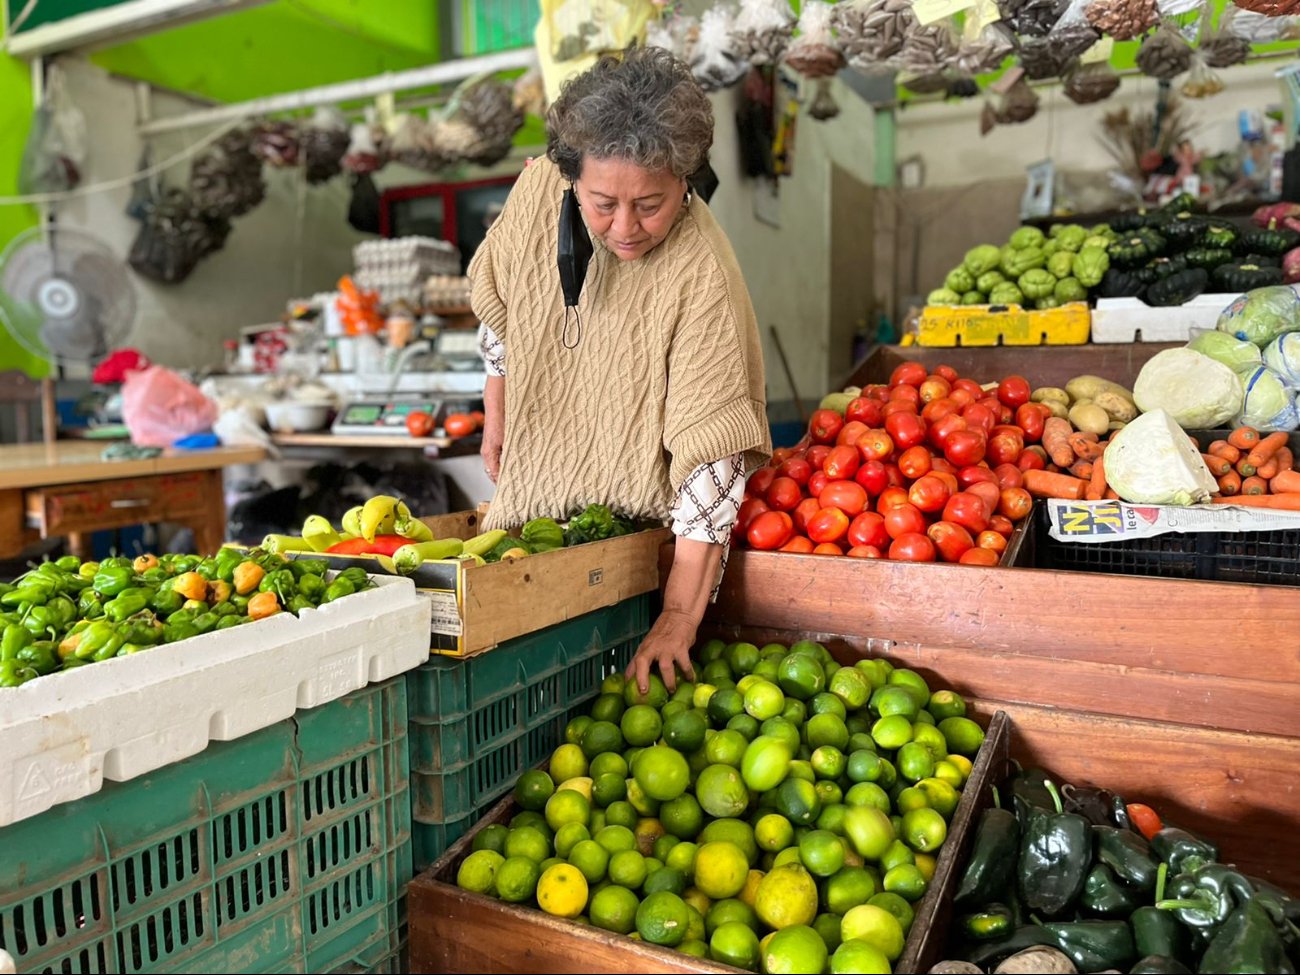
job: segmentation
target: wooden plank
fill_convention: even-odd
[[[0,488],[32,488],[213,469],[234,465],[255,464],[265,459],[265,451],[257,447],[227,447],[190,451],[166,451],[160,456],[148,459],[104,461],[100,458],[105,445],[89,441],[62,441],[52,444],[0,445]]]
[[[1132,720],[994,700],[974,701],[974,711],[985,719],[998,710],[1006,711],[1013,723],[1011,754],[1027,766],[1037,765],[1074,784],[1105,787],[1132,801],[1147,802],[1159,811],[1163,818],[1204,834],[1220,846],[1222,859],[1300,894],[1300,781],[1294,772],[1300,765],[1300,739],[1220,731],[1179,724]]]
[[[793,631],[814,627],[825,632],[925,646],[965,647],[1151,669],[1262,680],[1300,682],[1300,600],[1290,588],[1043,570],[832,558],[739,550],[731,555],[718,598],[706,613],[709,620]],[[1231,647],[1251,648],[1251,652],[1232,652]]]
[[[429,446],[440,448],[449,447],[454,441],[448,437],[413,437],[404,431],[400,434],[334,434],[329,432],[309,433],[276,433],[271,436],[272,444],[284,447],[339,447],[419,449]]]
[[[39,534],[26,526],[24,498],[22,490],[0,490],[0,558],[11,558],[22,553],[27,546],[39,539]]]

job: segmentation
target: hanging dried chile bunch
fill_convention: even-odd
[[[736,56],[754,66],[759,66],[776,63],[780,60],[789,44],[794,31],[795,19],[788,0],[741,0],[732,35]]]
[[[840,46],[850,66],[856,70],[866,73],[890,69],[890,60],[901,51],[909,33],[917,23],[911,8],[911,0],[847,0],[833,7],[833,23]]]
[[[1175,28],[1166,23],[1154,34],[1144,40],[1136,57],[1137,67],[1146,75],[1161,80],[1170,80],[1187,71],[1191,66],[1193,52],[1191,47]]]
[[[1062,59],[1048,38],[1022,38],[1019,56],[1019,62],[1029,80],[1045,80],[1064,75],[1075,59],[1073,57]]]
[[[822,0],[805,0],[798,24],[799,35],[792,41],[785,54],[785,63],[792,69],[809,78],[822,78],[834,75],[844,65],[844,57],[836,41],[832,24],[833,7]]]
[[[299,141],[307,182],[314,185],[326,182],[342,172],[343,158],[347,153],[351,140],[351,135],[345,119],[336,109],[318,109],[312,120],[301,132]]]
[[[1098,30],[1118,40],[1132,40],[1155,26],[1159,19],[1159,11],[1157,0],[1091,0],[1084,12],[1089,23]]]
[[[1041,37],[1047,35],[1065,12],[1069,5],[1069,0],[1001,0],[998,4],[1003,19],[1016,33],[1026,37]]]
[[[266,185],[262,175],[262,161],[251,151],[252,135],[248,129],[240,128],[227,133],[195,159],[191,167],[190,194],[195,205],[201,213],[231,218],[247,213],[263,201],[266,193]]]
[[[199,211],[190,195],[180,188],[171,188],[164,193],[162,198],[151,205],[129,254],[128,262],[137,273],[163,283],[177,283],[187,278],[201,259],[224,245],[230,231],[229,219],[219,216],[206,216]]]
[[[1105,62],[1095,62],[1085,65],[1076,66],[1066,76],[1063,90],[1066,97],[1076,104],[1090,104],[1102,101],[1108,98],[1119,88],[1121,81],[1120,76]]]
[[[300,147],[297,129],[293,122],[282,120],[264,120],[254,127],[252,146],[253,153],[259,158],[275,167],[291,167],[298,165]]]
[[[490,78],[473,85],[461,95],[458,116],[478,134],[478,144],[466,158],[482,166],[490,166],[503,159],[510,152],[514,137],[524,123],[523,113],[514,105],[513,91],[504,83]]]

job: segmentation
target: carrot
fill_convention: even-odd
[[[1289,446],[1284,446],[1278,450],[1275,456],[1278,466],[1279,472],[1292,470],[1294,467],[1294,458],[1293,453]]]
[[[1257,469],[1256,475],[1266,481],[1272,479],[1279,471],[1279,466],[1275,455]]]
[[[1044,423],[1044,428],[1041,442],[1053,463],[1062,468],[1068,468],[1075,458],[1070,443],[1072,428],[1068,420],[1058,417],[1050,417]]]
[[[1071,447],[1078,458],[1085,461],[1092,461],[1101,456],[1105,449],[1105,444],[1097,442],[1095,435],[1083,435],[1094,437],[1091,441],[1083,439],[1076,440],[1077,434],[1071,437]]]
[[[1300,494],[1300,472],[1292,470],[1286,470],[1278,473],[1268,485],[1274,494]]]
[[[1221,476],[1217,479],[1221,494],[1228,496],[1237,495],[1241,489],[1242,480],[1239,474],[1233,470],[1228,473]]]
[[[1228,438],[1228,443],[1242,451],[1248,451],[1254,448],[1260,441],[1260,434],[1251,427],[1241,427],[1232,431]]]
[[[1244,479],[1241,483],[1240,495],[1263,495],[1269,493],[1269,482],[1261,476],[1252,476]]]
[[[1087,481],[1091,478],[1094,467],[1094,463],[1091,461],[1080,459],[1070,466],[1069,472],[1074,476]]]
[[[1201,455],[1212,474],[1218,477],[1228,473],[1232,470],[1232,465],[1226,458],[1211,454],[1207,453]]]
[[[1101,500],[1107,488],[1104,471],[1104,458],[1100,457],[1094,462],[1090,481],[1085,492],[1085,499],[1090,500]]]
[[[1120,500],[1116,491],[1108,485],[1103,496],[1104,500]]]
[[[1248,462],[1257,468],[1261,467],[1283,447],[1288,443],[1288,434],[1284,431],[1277,431],[1263,438],[1250,452],[1247,457]]]
[[[1290,492],[1281,494],[1241,496],[1235,497],[1220,497],[1211,499],[1216,503],[1230,504],[1271,509],[1300,511],[1300,494]]]
[[[1226,458],[1229,462],[1234,464],[1240,459],[1241,451],[1236,447],[1232,445],[1225,440],[1215,440],[1207,449],[1207,453]]]
[[[1164,827],[1158,814],[1150,806],[1139,803],[1126,804],[1126,809],[1130,822],[1142,836],[1149,840]]]
[[[1077,500],[1083,499],[1088,482],[1076,477],[1042,471],[1029,470],[1023,473],[1023,486],[1033,496],[1046,498],[1050,497]]]
[[[1255,466],[1249,463],[1247,456],[1243,456],[1234,466],[1234,470],[1242,476],[1253,476],[1256,472]]]

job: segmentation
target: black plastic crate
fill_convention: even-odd
[[[1016,564],[1025,567],[1184,579],[1289,586],[1300,586],[1300,528],[1262,532],[1221,532],[1167,533],[1151,537],[1104,543],[1063,542],[1051,537],[1047,507],[1041,504],[1035,507],[1032,544],[1025,546]]]

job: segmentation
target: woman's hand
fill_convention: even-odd
[[[627,676],[635,679],[639,688],[643,694],[648,690],[651,668],[657,664],[667,689],[671,692],[676,689],[676,668],[680,669],[688,678],[694,680],[694,672],[690,657],[690,651],[696,637],[697,623],[689,615],[678,612],[664,611],[656,620],[627,669]]]
[[[504,409],[505,381],[504,377],[488,376],[484,391],[485,418],[480,452],[488,478],[495,484],[499,476],[502,450],[504,438]]]

